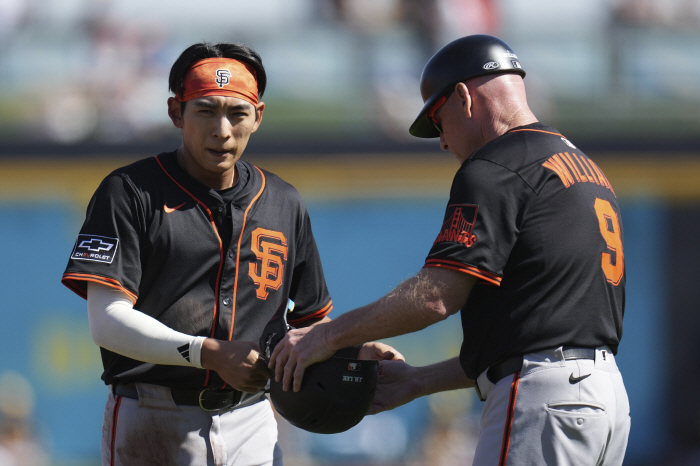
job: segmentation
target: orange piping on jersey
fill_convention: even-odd
[[[259,168],[254,166],[255,169],[259,172],[262,177],[262,185],[259,191],[249,204],[244,213],[242,225],[237,246],[236,263],[234,285],[231,320],[231,324],[229,336],[230,341],[232,338],[236,308],[237,290],[241,244],[246,225],[247,216],[251,208],[261,195],[265,188],[266,184],[266,179],[264,174]]]
[[[134,304],[137,302],[137,295],[128,290],[117,280],[90,274],[76,273],[65,273],[62,278],[61,282],[70,289],[83,298],[87,300],[87,293],[72,281],[82,281],[99,283],[119,290],[127,294]]]
[[[85,299],[87,298],[86,293],[70,279],[63,278],[61,281],[64,285],[79,296]]]
[[[573,160],[568,152],[564,152],[559,154],[565,162],[569,167],[571,172],[574,176],[575,177],[577,182],[581,182],[583,181],[579,175],[578,170]]]
[[[296,319],[291,318],[287,320],[291,324],[296,324],[312,319],[325,317],[333,308],[332,299],[328,304],[318,311],[310,315],[309,315]]]
[[[510,397],[508,405],[507,415],[505,424],[503,441],[502,445],[500,461],[499,462],[499,466],[505,466],[507,461],[508,452],[515,407],[516,399],[520,376],[520,370],[514,374],[511,386]]]
[[[488,272],[480,270],[480,269],[457,262],[437,259],[428,259],[423,267],[440,267],[466,273],[475,276],[488,282],[497,285],[501,285],[502,278]]]
[[[563,135],[558,133],[532,129],[515,129],[517,130],[508,131],[508,133],[515,132],[521,132],[526,131],[537,132],[563,137]]]
[[[211,212],[206,205],[192,194],[174,179],[165,168],[157,155],[155,158],[157,162],[166,175],[181,189],[194,200],[206,211],[215,234],[219,243],[220,255],[220,260],[217,274],[215,295],[214,312],[212,323],[211,338],[214,337],[218,313],[219,299],[219,292],[221,276],[224,260],[224,256],[223,245],[217,229]],[[208,385],[210,369],[207,369],[205,379],[204,386]]]

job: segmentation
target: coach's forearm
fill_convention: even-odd
[[[446,318],[449,314],[437,312],[430,308],[410,308],[394,299],[386,297],[373,303],[343,314],[327,324],[329,341],[331,347],[335,350],[369,341],[373,341],[414,332],[429,326]]]
[[[369,341],[392,337],[418,331],[442,320],[457,312],[463,305],[476,279],[470,275],[443,269],[423,269],[419,274],[405,281],[389,294],[372,303],[341,315],[328,324],[327,331],[329,345],[335,350]]]

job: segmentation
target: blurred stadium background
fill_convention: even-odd
[[[58,283],[90,196],[105,174],[126,163],[178,147],[178,135],[166,115],[168,67],[185,47],[197,41],[240,41],[261,53],[269,76],[264,123],[243,156],[293,183],[306,199],[337,314],[376,299],[419,270],[438,229],[457,162],[433,141],[411,139],[406,129],[421,106],[417,83],[424,63],[442,44],[473,32],[499,35],[514,48],[528,74],[525,81],[533,109],[542,121],[559,129],[602,167],[615,188],[623,211],[628,279],[628,302],[619,360],[630,396],[633,424],[625,465],[700,465],[700,343],[699,230],[700,213],[700,0],[198,0],[0,0],[0,339],[4,348],[0,364],[0,465],[99,465],[99,442],[106,389],[101,382],[99,352],[90,339],[84,301]],[[472,390],[438,394],[364,420],[346,433],[328,436],[309,434],[279,421],[287,465],[471,465],[481,407]],[[458,315],[428,329],[390,341],[414,364],[423,365],[457,355],[461,338]]]

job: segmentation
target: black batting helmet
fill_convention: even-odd
[[[420,86],[421,94],[425,104],[409,130],[410,134],[417,137],[426,138],[439,137],[439,132],[428,119],[427,114],[436,102],[457,84],[471,78],[490,74],[503,73],[516,73],[524,77],[525,73],[521,66],[517,56],[505,42],[495,37],[487,35],[470,35],[453,41],[442,48],[431,57],[425,66],[421,75]]]
[[[271,402],[278,413],[293,425],[309,432],[327,434],[343,432],[358,424],[366,414],[371,406],[374,396],[378,374],[378,360],[358,360],[359,348],[352,347],[342,349],[329,359],[306,367],[300,392],[282,390],[282,382],[275,382],[274,377],[270,380],[269,394]],[[261,352],[269,358],[276,345],[291,328],[286,321],[286,312],[278,312],[265,328],[260,340]]]

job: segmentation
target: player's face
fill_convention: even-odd
[[[169,113],[175,126],[182,130],[182,138],[181,159],[185,170],[196,179],[213,188],[218,189],[229,187],[234,175],[236,162],[241,156],[247,145],[250,135],[259,128],[265,104],[261,102],[256,106],[235,97],[213,96],[205,96],[187,102],[183,112],[179,102],[171,98],[169,102]],[[229,186],[221,186],[222,181]]]

